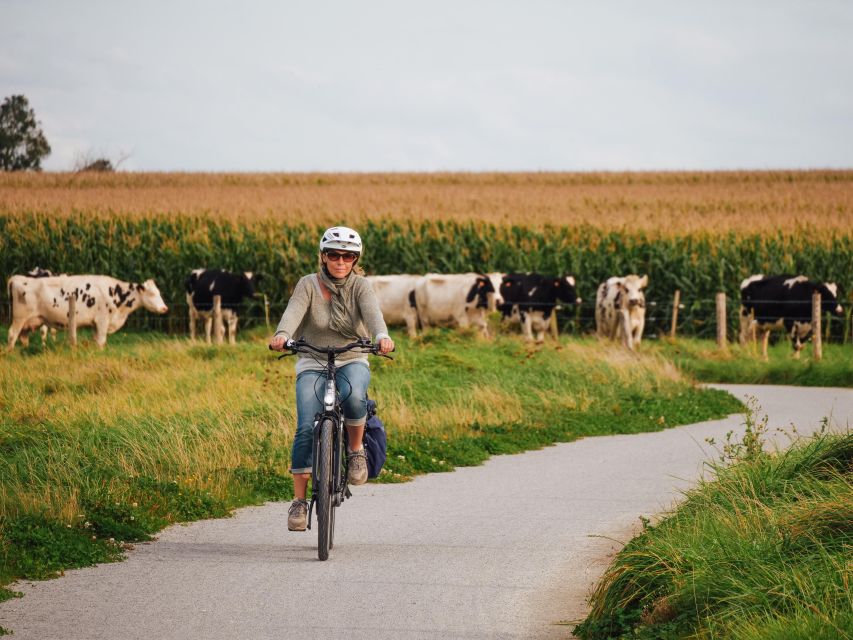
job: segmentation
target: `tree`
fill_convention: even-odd
[[[34,110],[30,108],[27,98],[22,95],[13,95],[6,98],[0,108],[0,169],[8,171],[25,170],[41,170],[40,161],[49,154],[51,149],[41,129],[41,124],[36,121]]]

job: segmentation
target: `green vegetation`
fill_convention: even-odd
[[[813,361],[811,346],[805,348],[799,360],[794,359],[789,341],[782,339],[768,350],[769,359],[766,363],[760,356],[760,347],[732,345],[726,353],[717,350],[715,342],[680,338],[676,341],[664,340],[644,343],[646,348],[671,360],[683,371],[701,381],[708,382],[853,387],[853,345],[823,344],[823,359],[819,362]]]
[[[803,273],[813,278],[840,283],[843,291],[849,291],[849,277],[853,270],[853,236],[832,231],[770,235],[690,235],[678,237],[661,237],[632,232],[604,231],[590,227],[547,227],[543,229],[464,222],[401,223],[390,220],[365,222],[360,228],[368,248],[364,266],[370,273],[402,273],[535,270],[546,273],[571,273],[577,275],[579,294],[588,303],[577,314],[561,318],[563,328],[591,328],[596,286],[610,275],[634,272],[650,274],[647,299],[659,302],[653,313],[667,325],[673,292],[679,288],[684,309],[680,312],[680,332],[685,335],[714,336],[714,294],[725,290],[731,301],[738,300],[741,280],[755,273]],[[321,227],[304,225],[287,226],[268,219],[238,222],[207,217],[159,216],[139,218],[74,215],[68,217],[0,214],[0,280],[38,265],[63,273],[101,273],[138,282],[153,276],[168,304],[177,310],[185,303],[184,283],[190,271],[201,266],[261,272],[266,276],[259,289],[269,296],[274,313],[279,313],[299,276],[316,268],[316,249]],[[186,313],[176,312],[163,319],[140,313],[131,318],[131,325],[164,326],[171,332],[186,332]],[[835,342],[843,340],[844,324],[836,320],[830,325]],[[262,300],[255,300],[248,314],[263,318]],[[730,312],[731,333],[736,332],[737,314]]]
[[[120,558],[123,543],[144,540],[168,523],[223,516],[236,506],[291,498],[293,488],[287,471],[295,418],[293,361],[278,361],[265,349],[266,331],[246,332],[236,346],[212,347],[128,332],[116,334],[105,351],[97,351],[83,331],[81,347],[74,353],[61,342],[43,349],[37,337],[28,348],[0,357],[0,555],[0,585],[16,577],[43,578],[73,567]],[[725,393],[698,389],[663,358],[651,354],[635,356],[591,340],[573,340],[534,349],[513,336],[487,341],[468,334],[436,330],[413,342],[401,336],[395,362],[375,359],[372,391],[389,432],[389,456],[381,480],[397,483],[415,474],[480,463],[492,454],[514,452],[589,435],[646,431],[722,416],[741,410],[741,404]]]
[[[761,449],[766,420],[757,423],[750,412],[743,441],[724,443],[715,481],[702,481],[675,511],[628,543],[613,561],[592,596],[592,613],[574,631],[587,640],[611,639],[670,640],[685,638],[730,638],[734,640],[836,640],[850,637],[853,630],[853,591],[849,588],[853,572],[850,561],[853,538],[853,433],[824,435],[798,442],[785,452],[768,453]]]

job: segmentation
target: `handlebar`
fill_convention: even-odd
[[[322,347],[310,344],[303,339],[293,341],[290,346],[284,347],[291,353],[284,353],[280,358],[301,353],[313,352],[325,355],[333,354],[337,355],[345,352],[358,350],[361,353],[367,353],[387,358],[393,360],[391,356],[379,352],[379,346],[373,343],[368,339],[362,338],[341,347]],[[269,350],[273,350],[270,345]]]

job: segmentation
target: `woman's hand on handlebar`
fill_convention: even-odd
[[[275,351],[283,351],[292,344],[292,340],[288,339],[283,335],[278,335],[273,337],[269,344],[269,349]]]
[[[385,355],[394,350],[395,346],[393,340],[389,338],[384,338],[379,341],[378,346],[378,351],[381,355]]]

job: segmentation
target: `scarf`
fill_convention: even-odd
[[[356,309],[355,294],[354,290],[357,276],[352,272],[345,278],[340,279],[332,278],[328,273],[325,268],[321,268],[318,275],[322,282],[331,294],[330,309],[330,328],[348,338],[356,339],[360,337],[356,332],[356,325],[358,321],[355,311]]]

